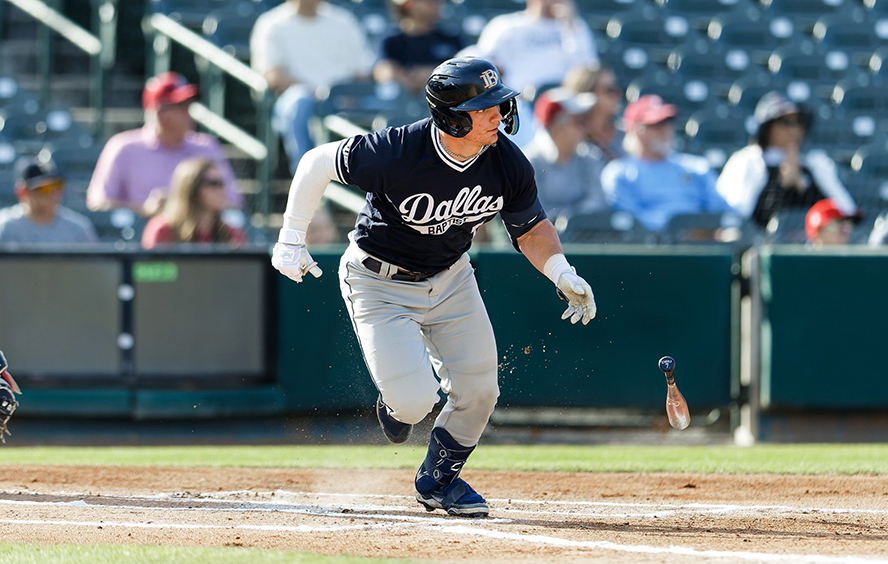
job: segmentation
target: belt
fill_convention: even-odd
[[[400,281],[409,281],[416,282],[425,280],[437,274],[437,272],[419,272],[409,271],[398,267],[397,272],[389,276],[390,279]],[[383,263],[375,258],[368,256],[361,261],[362,265],[369,270],[375,273],[380,274],[383,270]]]

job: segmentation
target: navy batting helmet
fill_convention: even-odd
[[[505,131],[513,136],[518,130],[519,125],[517,104],[515,98],[520,93],[501,83],[499,73],[495,66],[485,59],[470,57],[449,59],[433,70],[427,82],[425,92],[431,115],[436,126],[446,133],[454,137],[465,137],[472,129],[472,121],[467,112],[481,110],[499,105]]]

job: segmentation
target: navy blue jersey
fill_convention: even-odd
[[[447,33],[437,28],[426,34],[420,35],[408,35],[395,27],[381,42],[381,58],[393,61],[406,68],[424,65],[430,65],[435,66],[452,57],[463,47],[463,42],[460,36]]]
[[[440,141],[438,130],[428,118],[415,123],[350,138],[342,142],[337,151],[336,167],[339,182],[356,186],[367,192],[367,202],[357,218],[354,238],[359,247],[378,258],[412,271],[435,272],[448,268],[467,251],[478,228],[499,213],[514,242],[546,216],[538,200],[533,168],[517,146],[501,134],[497,143],[468,161],[459,161],[446,154]]]

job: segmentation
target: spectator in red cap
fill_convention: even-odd
[[[554,221],[558,217],[591,212],[609,208],[599,181],[604,162],[600,148],[584,142],[586,121],[589,112],[596,103],[596,95],[589,93],[575,94],[561,87],[544,92],[537,100],[534,107],[535,117],[540,126],[532,140],[524,150],[525,155],[534,167],[539,199],[548,216]]]
[[[205,157],[216,162],[225,180],[225,190],[229,206],[239,208],[243,202],[234,174],[218,140],[211,135],[194,131],[194,123],[189,113],[189,107],[198,95],[197,86],[188,83],[181,74],[167,72],[150,79],[143,92],[143,105],[145,112],[145,125],[140,128],[119,133],[108,140],[100,156],[87,191],[87,206],[93,210],[128,208],[143,216],[151,216],[159,210],[169,190],[170,180],[177,165],[188,158]]]
[[[657,95],[645,95],[627,105],[623,115],[625,133],[624,144],[627,156],[614,160],[607,164],[602,172],[602,186],[613,209],[629,212],[650,231],[661,231],[672,217],[679,214],[712,213],[726,213],[734,211],[715,190],[715,176],[706,158],[674,152],[674,133],[672,120],[677,114],[677,107],[666,103]]]
[[[803,152],[801,148],[812,122],[812,115],[777,91],[767,93],[757,104],[753,114],[759,128],[751,143],[733,154],[725,164],[717,182],[718,191],[741,215],[751,218],[764,228],[773,216],[783,209],[805,210],[824,198],[830,198],[847,214],[855,213],[856,205],[839,178],[833,161],[824,151],[814,150]]]
[[[861,220],[861,215],[857,212],[849,214],[842,210],[833,199],[823,199],[814,204],[807,212],[805,220],[805,230],[808,241],[816,247],[848,244],[855,224]]]

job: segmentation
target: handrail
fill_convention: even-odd
[[[84,29],[66,17],[39,0],[6,0],[13,4],[65,38],[73,44],[92,56],[100,55],[102,51],[102,44],[99,38]]]
[[[91,75],[90,104],[93,110],[93,134],[100,137],[104,128],[105,80],[107,71],[113,67],[115,59],[114,50],[116,35],[117,11],[116,0],[105,0],[99,10],[99,16],[96,24],[101,32],[99,36],[94,35],[40,0],[6,0],[70,42],[74,46],[91,57]],[[42,103],[48,103],[50,94],[51,59],[52,55],[49,36],[47,34],[40,42],[41,56],[39,65],[42,76]]]
[[[203,105],[195,105],[190,113],[197,122],[243,151],[258,163],[257,179],[259,186],[259,211],[265,226],[269,225],[271,180],[276,160],[278,138],[271,128],[269,122],[274,96],[265,78],[251,68],[203,37],[164,14],[155,13],[145,19],[147,29],[176,43],[248,87],[255,95],[257,119],[257,138],[237,126],[218,112]],[[154,47],[157,55],[170,56],[168,47],[155,40]]]

